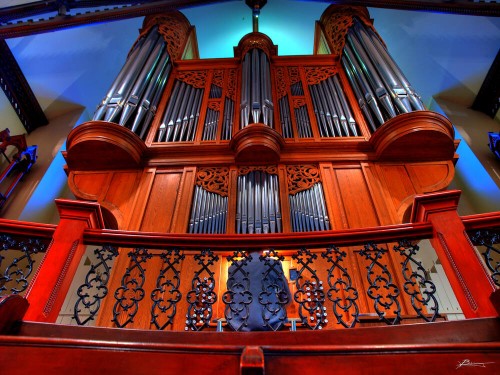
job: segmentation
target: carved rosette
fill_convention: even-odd
[[[144,19],[143,27],[140,31],[140,38],[149,32],[149,31],[153,26],[158,25],[159,27],[159,32],[163,37],[166,43],[167,50],[172,60],[175,60],[181,57],[183,52],[182,48],[185,46],[191,25],[182,13],[177,11],[173,11],[165,14],[151,16]]]
[[[234,101],[235,99],[236,88],[237,78],[236,69],[230,69],[228,75],[227,91],[227,95],[230,99]]]
[[[321,182],[321,178],[319,170],[317,166],[313,165],[300,165],[296,166],[287,166],[287,179],[289,194],[294,195],[299,192],[306,190],[312,187],[315,183]]]
[[[204,88],[207,76],[207,72],[206,70],[202,70],[200,71],[179,71],[176,78],[180,80],[185,83],[189,84],[196,88]]]
[[[258,171],[265,172],[268,174],[278,175],[278,171],[277,166],[242,166],[244,167],[240,167],[238,171],[238,175],[246,175],[254,171]]]
[[[339,70],[335,67],[331,66],[324,67],[309,67],[305,69],[307,83],[310,85],[317,84],[336,74]]]
[[[275,86],[278,99],[279,99],[286,95],[287,93],[287,86],[286,81],[285,68],[283,67],[276,67],[275,72],[275,77],[276,84]]]
[[[220,101],[211,101],[209,102],[208,103],[208,108],[212,109],[212,110],[220,112],[221,108],[221,104]]]
[[[363,7],[349,6],[331,6],[324,13],[320,21],[323,26],[326,36],[330,45],[331,53],[336,56],[341,56],[345,42],[345,38],[349,29],[353,24],[353,18],[356,17],[369,27],[373,29],[367,9]]]
[[[206,190],[210,192],[218,194],[224,197],[228,197],[229,168],[225,167],[207,167],[198,169],[196,176],[196,184]]]
[[[296,109],[302,107],[306,105],[306,100],[303,98],[294,98],[293,101],[293,105],[294,109]]]

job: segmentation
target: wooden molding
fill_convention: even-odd
[[[369,141],[373,148],[379,160],[419,161],[434,160],[452,160],[455,154],[454,135],[453,127],[450,121],[443,116],[435,112],[427,111],[415,111],[413,112],[399,115],[385,122],[372,136]]]
[[[69,170],[101,170],[132,169],[141,167],[147,149],[143,141],[136,135],[128,129],[122,126],[113,123],[101,121],[91,121],[82,124],[71,131],[67,140],[67,150],[65,156]]]
[[[279,161],[281,150],[284,145],[284,141],[281,135],[270,127],[259,123],[255,123],[247,126],[236,133],[230,143],[230,148],[235,152],[235,160],[238,162],[251,162],[255,164],[266,163],[275,163]]]

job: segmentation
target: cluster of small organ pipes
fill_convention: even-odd
[[[422,102],[373,30],[354,18],[354,25],[349,29],[341,58],[341,62],[365,119],[373,132],[387,120],[399,114],[424,109]],[[148,34],[139,39],[105,97],[96,110],[93,119],[117,123],[130,129],[144,140],[150,127],[167,81],[173,67],[163,37],[159,35],[157,27],[153,27]],[[276,233],[282,231],[278,181],[277,176],[264,172],[254,171],[238,177],[236,233]],[[269,58],[264,51],[254,47],[246,53],[242,62],[241,83],[240,120],[241,129],[253,123],[261,123],[273,128],[274,109],[271,81],[271,67]],[[318,83],[307,85],[321,137],[346,137],[359,135],[359,130],[337,74],[333,74]],[[178,142],[193,141],[197,132],[204,94],[204,89],[176,79],[156,136],[156,142]],[[196,185],[188,231],[192,233],[226,233],[228,198]],[[319,182],[308,189],[289,196],[290,211],[293,231],[298,232],[330,229],[321,183]],[[299,138],[313,137],[308,108],[305,102],[294,106],[294,113]],[[221,110],[207,106],[202,135],[203,141],[216,140]],[[230,140],[234,130],[234,100],[225,96],[223,118],[220,133],[221,140]],[[288,94],[278,100],[280,122],[284,138],[294,137]],[[223,88],[212,83],[210,87],[209,100],[222,98]],[[290,86],[292,96],[304,96],[303,82],[296,82]]]

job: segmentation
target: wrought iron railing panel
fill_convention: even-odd
[[[368,297],[374,301],[374,309],[381,320],[390,325],[399,324],[402,318],[401,313],[401,307],[399,299],[400,295],[400,290],[394,282],[393,277],[386,264],[382,263],[383,258],[389,251],[373,243],[365,244],[363,249],[359,250],[359,255],[371,263],[367,267],[367,279],[369,286],[367,291]]]
[[[255,302],[250,287],[250,276],[246,266],[253,260],[253,256],[241,251],[235,251],[232,255],[227,257],[229,263],[227,287],[227,291],[223,294],[222,299],[225,305],[224,313],[226,320],[232,329],[236,331],[241,331],[248,327],[248,321],[250,317],[250,305]]]
[[[101,248],[97,248],[93,251],[98,262],[92,264],[85,278],[85,283],[78,287],[77,292],[78,299],[75,304],[73,316],[78,325],[85,325],[94,319],[99,311],[101,305],[101,301],[108,295],[108,284],[111,270],[111,266],[115,258],[118,254],[118,248],[110,246],[104,246]]]
[[[214,271],[210,269],[220,258],[211,251],[205,248],[201,253],[194,256],[200,267],[195,273],[192,282],[192,288],[187,294],[188,310],[186,316],[186,323],[185,330],[200,331],[209,326],[213,315],[212,305],[217,301],[217,295],[214,291],[216,281]]]
[[[27,239],[17,239],[9,235],[2,234],[0,237],[0,295],[15,294],[23,293],[28,287],[30,277],[34,269],[35,260],[34,255],[45,251],[47,247],[47,242],[37,238]]]
[[[435,287],[419,259],[419,247],[407,239],[398,242],[368,243],[362,246],[337,247],[333,245],[321,248],[313,247],[285,251],[283,255],[274,250],[238,250],[229,255],[227,250],[182,251],[174,248],[163,250],[136,248],[130,252],[122,251],[122,256],[129,256],[129,265],[122,270],[121,284],[114,293],[115,298],[106,313],[112,316],[111,321],[119,328],[133,328],[150,317],[151,329],[183,329],[191,331],[215,330],[215,321],[220,331],[225,320],[228,329],[236,331],[275,331],[288,328],[316,330],[354,327],[366,323],[360,317],[375,312],[379,322],[391,325],[398,324],[408,316],[417,320],[434,321],[440,316]],[[79,299],[75,306],[75,318],[78,324],[84,324],[95,317],[106,295],[110,268],[108,262],[117,255],[114,247],[103,247],[99,262],[92,266],[83,285],[78,290]],[[84,309],[91,310],[91,316],[86,318],[76,316]],[[336,319],[327,319],[331,313]],[[90,288],[96,290],[94,294],[89,292]],[[284,274],[290,272],[289,280]],[[412,306],[415,314],[409,313]]]
[[[299,267],[297,271],[298,273],[297,278],[295,282],[296,290],[294,294],[294,299],[299,305],[299,315],[303,326],[313,330],[322,329],[324,325],[328,323],[325,302],[325,295],[323,283],[316,274],[316,270],[311,267],[317,255],[304,248],[299,250],[292,257],[297,263]]]
[[[358,291],[353,285],[352,279],[347,269],[343,264],[346,257],[347,253],[334,246],[327,248],[327,249],[320,255],[333,265],[328,270],[328,282],[329,288],[327,294],[329,300],[333,302],[333,313],[337,319],[337,323],[346,328],[353,328],[359,321]]]
[[[259,303],[264,307],[262,310],[262,317],[267,328],[271,329],[274,331],[281,329],[287,318],[287,314],[285,306],[289,303],[291,297],[288,288],[281,264],[285,257],[279,255],[275,250],[271,250],[258,258],[264,263],[265,269],[262,276],[262,290],[259,296]]]
[[[405,280],[404,286],[404,290],[411,298],[411,304],[418,316],[426,321],[431,322],[437,320],[439,308],[436,296],[436,287],[432,281],[427,277],[427,274],[421,262],[414,257],[419,252],[419,246],[406,240],[401,240],[393,249],[405,258],[402,264],[402,274]]]
[[[469,234],[469,235],[474,246],[480,246],[479,252],[483,257],[485,265],[491,273],[492,279],[496,286],[500,287],[500,232],[491,230],[479,230]]]
[[[145,270],[142,265],[153,256],[144,248],[137,248],[129,252],[130,264],[122,278],[122,284],[115,292],[115,297],[116,301],[113,308],[113,317],[112,321],[117,325],[115,326],[122,328],[133,322],[134,318],[137,314],[139,309],[139,302],[145,297],[145,292],[143,288],[145,281]]]
[[[153,303],[151,310],[151,322],[158,330],[163,330],[167,327],[172,325],[177,311],[177,303],[181,300],[182,295],[179,289],[181,281],[180,272],[180,266],[181,262],[186,257],[177,249],[162,252],[159,256],[162,260],[163,264],[156,282],[156,287],[151,294],[151,299]]]

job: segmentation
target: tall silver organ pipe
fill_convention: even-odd
[[[170,57],[167,51],[165,42],[162,37],[158,34],[157,27],[153,27],[147,35],[139,40],[112,84],[106,96],[98,107],[94,114],[93,119],[114,122],[127,127],[144,139],[155,114],[158,103],[171,70],[171,64]]]
[[[217,131],[217,126],[219,121],[220,111],[214,109],[208,108],[206,114],[205,122],[202,136],[202,140],[214,140],[216,139]]]
[[[425,108],[421,100],[373,30],[364,26],[359,20],[354,19],[354,25],[348,32],[342,58],[342,63],[362,111],[372,130],[376,129],[387,120],[400,114],[418,110],[424,110]]]
[[[189,233],[216,234],[225,234],[226,229],[228,198],[224,197],[219,194],[207,191],[203,187],[196,185],[195,189],[189,225]]]
[[[284,138],[293,138],[293,132],[290,111],[288,99],[288,95],[284,95],[283,97],[278,100],[278,104],[279,108],[281,126]]]
[[[331,229],[323,193],[322,182],[318,182],[306,190],[301,191],[293,195],[289,195],[290,210],[292,223],[292,230],[295,232],[318,231],[327,230]]]
[[[230,140],[232,136],[233,129],[234,107],[234,101],[226,96],[225,100],[224,109],[224,121],[223,119],[221,138],[223,140]]]
[[[279,198],[278,176],[261,171],[254,171],[238,177],[238,193],[237,200],[236,229],[238,234],[269,233],[278,233],[282,231],[282,217],[280,209]]]
[[[270,67],[269,61],[267,56],[261,49],[252,49],[245,55],[242,66],[242,82],[241,105],[240,113],[241,115],[241,128],[245,127],[251,123],[263,123],[268,126],[273,127],[274,107],[272,97]]]
[[[200,116],[201,104],[204,90],[193,86],[177,79],[175,83],[157,135],[157,142],[170,142],[193,141],[195,136],[198,122]]]
[[[316,84],[309,85],[314,112],[315,113],[321,137],[335,137],[358,136],[358,128],[353,116],[337,75],[334,75]],[[304,136],[312,136],[305,126]]]

